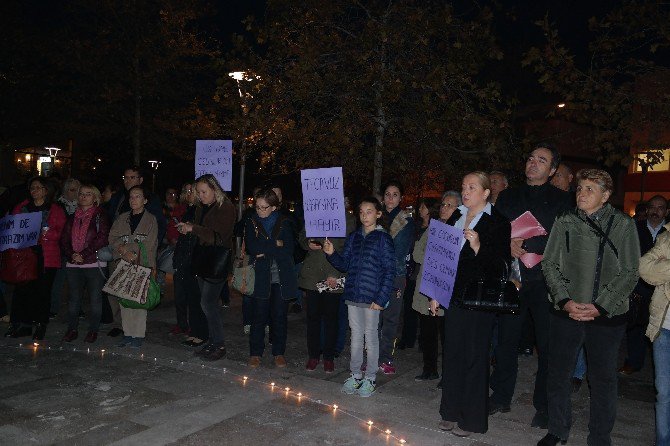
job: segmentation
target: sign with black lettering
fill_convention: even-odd
[[[196,140],[195,171],[195,179],[205,174],[211,174],[215,176],[224,191],[232,191],[232,140]]]
[[[419,292],[438,301],[443,307],[448,308],[453,292],[453,287],[455,282],[463,235],[464,231],[431,218],[428,230],[428,236],[425,254],[423,261],[423,273]]]
[[[31,213],[24,213],[6,216],[0,219],[0,251],[4,251],[11,248],[19,249],[36,245],[38,242],[41,228],[42,212],[33,212]]]
[[[331,168],[311,169],[301,170],[301,176],[306,237],[346,237],[346,227],[342,167],[333,167]]]

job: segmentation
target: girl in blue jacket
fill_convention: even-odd
[[[392,238],[378,222],[382,217],[382,205],[376,198],[370,197],[363,200],[359,206],[359,214],[362,225],[347,238],[343,252],[338,254],[330,241],[326,239],[323,249],[330,263],[339,270],[348,273],[344,291],[344,300],[348,307],[348,315],[351,334],[351,358],[350,365],[351,375],[343,385],[342,392],[348,394],[356,394],[367,398],[375,392],[375,381],[379,356],[379,341],[378,328],[380,312],[387,305],[394,290],[393,283],[396,274],[395,255]],[[361,370],[364,348],[367,348],[367,365],[364,376]]]

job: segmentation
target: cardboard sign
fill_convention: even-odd
[[[215,176],[224,191],[232,191],[232,140],[196,140],[195,171],[195,179],[205,174],[211,174]]]
[[[423,261],[423,273],[419,292],[438,301],[443,307],[448,308],[452,296],[461,248],[461,242],[464,231],[431,218],[428,230],[428,236],[425,254]]]
[[[306,233],[306,237],[346,237],[346,221],[342,170],[341,167],[301,170],[301,178],[303,198],[303,205]]]
[[[9,215],[0,219],[0,251],[4,251],[11,248],[19,249],[34,246],[38,243],[41,229],[42,212],[33,212],[11,215]]]

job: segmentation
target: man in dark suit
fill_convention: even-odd
[[[534,325],[538,355],[538,363],[533,400],[536,411],[531,426],[546,429],[548,424],[547,377],[547,353],[549,318],[551,305],[548,298],[548,293],[540,263],[529,268],[520,260],[521,282],[520,296],[522,307],[519,314],[500,315],[498,319],[498,344],[495,349],[496,366],[491,376],[490,386],[493,391],[489,406],[489,414],[509,411],[518,373],[518,346],[525,315],[529,312]],[[569,194],[551,185],[548,180],[555,172],[560,163],[560,154],[552,145],[543,143],[536,146],[527,159],[525,168],[526,184],[502,191],[496,203],[496,209],[511,221],[522,215],[529,210],[549,234],[556,216],[572,208],[572,200]],[[543,254],[549,235],[525,239],[513,238],[511,242],[511,252],[513,257],[517,259],[527,253]]]
[[[624,375],[630,375],[640,370],[643,366],[649,342],[644,333],[649,320],[649,306],[654,287],[639,279],[636,287],[631,296],[628,326],[626,331],[627,347],[627,357],[619,372]],[[667,200],[662,196],[656,195],[647,202],[647,218],[636,222],[637,232],[640,244],[641,255],[646,254],[654,245],[657,235],[665,231],[664,225],[668,210]]]

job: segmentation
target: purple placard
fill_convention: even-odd
[[[346,237],[346,225],[342,171],[341,167],[301,170],[301,178],[303,198],[303,205],[306,233],[306,237]]]
[[[11,248],[19,249],[37,245],[41,228],[42,215],[41,212],[33,212],[11,215],[9,215],[0,219],[0,251],[4,251]]]
[[[459,229],[436,220],[430,219],[429,231],[423,264],[423,271],[420,288],[421,293],[438,301],[443,307],[448,308],[452,296],[461,248],[461,241],[463,237],[463,230]]]
[[[207,174],[213,174],[217,179],[220,185],[224,191],[231,191],[232,187],[232,140],[196,140],[195,171],[195,177],[196,179],[202,175]]]

